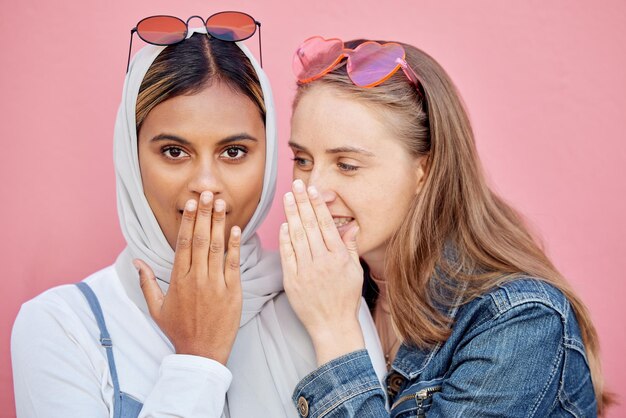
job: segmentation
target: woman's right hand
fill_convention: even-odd
[[[344,354],[366,347],[358,318],[361,301],[361,291],[363,284],[363,270],[360,263],[356,241],[358,227],[354,226],[342,236],[339,233],[325,201],[315,187],[310,187],[308,195],[302,180],[296,180],[293,184],[293,192],[285,195],[284,206],[287,223],[282,225],[279,238],[284,287],[291,305],[311,337],[316,353],[319,366]]]
[[[242,307],[242,295],[240,277],[240,229],[236,225],[231,229],[226,260],[224,256],[225,202],[218,198],[213,209],[213,196],[211,192],[202,192],[199,204],[194,200],[187,201],[184,210],[177,240],[174,264],[167,294],[163,294],[150,267],[138,258],[134,262],[139,271],[141,288],[153,319],[174,345],[177,354],[187,354],[207,357],[226,365],[239,327]]]

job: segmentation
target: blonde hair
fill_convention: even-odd
[[[318,84],[330,86],[339,94],[362,101],[394,116],[391,128],[414,157],[427,156],[427,176],[421,191],[415,198],[401,226],[394,234],[387,248],[385,270],[388,286],[388,296],[393,322],[403,340],[422,348],[428,348],[446,340],[450,333],[450,320],[436,307],[465,303],[508,281],[524,275],[535,277],[559,289],[570,303],[577,319],[585,347],[600,416],[613,400],[605,390],[600,364],[598,336],[587,309],[532,236],[520,215],[489,188],[481,168],[469,119],[460,95],[444,69],[429,55],[412,46],[404,44],[406,60],[419,76],[420,86],[416,90],[401,70],[376,88],[362,88],[354,85],[347,76],[345,66],[340,66],[316,81],[299,85],[294,107],[307,90]],[[455,257],[444,257],[444,247],[454,249]],[[354,48],[364,40],[346,42],[346,48]],[[450,291],[458,292],[462,288],[461,298],[451,297]]]

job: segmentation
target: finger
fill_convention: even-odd
[[[158,284],[153,271],[146,263],[139,259],[136,259],[132,262],[139,272],[140,286],[147,304],[150,314],[155,321],[158,322],[164,298],[164,294]]]
[[[291,243],[298,263],[309,263],[311,260],[311,254],[305,230],[304,230],[293,193],[289,192],[285,194],[284,201],[284,210],[286,215]]]
[[[360,262],[359,259],[357,240],[359,230],[359,226],[355,225],[348,231],[344,234],[343,241],[351,257],[357,264]]]
[[[342,249],[344,245],[341,237],[328,208],[324,200],[314,186],[310,186],[308,189],[308,193],[319,227],[322,236],[327,249],[332,252]]]
[[[241,230],[237,225],[231,228],[228,246],[228,250],[226,255],[224,277],[225,283],[228,289],[237,290],[241,288],[240,271],[240,248]]]
[[[281,260],[281,264],[283,272],[283,279],[286,287],[289,287],[292,279],[296,277],[297,273],[297,261],[290,237],[289,232],[289,226],[287,223],[283,223],[280,228],[279,237],[279,249]]]
[[[172,274],[172,282],[176,280],[177,277],[187,274],[190,268],[192,256],[191,250],[194,226],[196,217],[197,203],[195,200],[191,199],[186,202],[182,217],[176,244],[174,263]]]
[[[215,206],[212,219],[211,243],[210,243],[208,259],[208,278],[211,280],[216,280],[220,283],[224,284],[224,248],[225,218],[225,202],[221,199],[217,199],[215,202]]]
[[[315,257],[328,251],[325,244],[318,224],[318,220],[312,206],[303,181],[298,179],[293,182],[293,191],[304,231],[305,231],[312,256]]]
[[[208,273],[208,264],[207,262],[211,240],[211,227],[213,208],[213,194],[209,191],[205,191],[201,193],[197,212],[195,225],[193,233],[191,268],[198,279],[206,277]]]

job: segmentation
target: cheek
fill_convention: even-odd
[[[365,230],[378,231],[382,229],[386,229],[391,220],[395,217],[394,209],[394,205],[380,196],[371,196],[365,198],[361,197],[362,201],[359,203],[360,209],[355,212],[358,221],[363,225]]]
[[[175,199],[174,192],[176,182],[176,178],[170,175],[166,175],[157,169],[148,165],[143,169],[141,170],[144,193],[150,204],[152,206],[156,203],[160,206],[169,206],[174,203],[170,202]],[[153,211],[159,210],[158,208],[152,207]]]
[[[393,179],[383,182],[372,179],[363,187],[355,188],[350,192],[353,198],[352,209],[359,220],[365,227],[371,231],[379,231],[376,233],[386,234],[399,226],[406,215],[408,211],[413,198],[413,193],[405,179]]]
[[[299,169],[294,165],[292,172],[292,180],[296,180],[298,179],[302,180],[305,184],[308,184],[309,174],[310,173]]]
[[[157,157],[148,152],[142,154],[140,148],[140,170],[144,194],[152,211],[163,229],[170,222],[176,222],[178,221],[170,216],[177,213],[177,204],[180,192],[184,187],[186,173],[179,168],[178,170],[168,170],[159,162]]]
[[[178,233],[180,218],[176,205],[178,196],[177,191],[181,189],[176,185],[181,181],[172,173],[165,172],[159,166],[158,161],[155,161],[149,157],[142,158],[140,153],[140,171],[142,179],[142,185],[147,202],[170,246],[175,249],[175,241]]]
[[[233,212],[232,223],[238,225],[243,229],[257,207],[261,197],[263,187],[264,171],[264,153],[263,159],[254,161],[254,164],[250,164],[246,170],[234,170],[231,176],[229,176],[229,185],[228,183],[229,194],[232,198]]]
[[[248,211],[254,211],[260,200],[262,192],[263,184],[263,179],[262,175],[252,177],[245,180],[238,189],[242,206],[248,208]]]
[[[140,166],[140,171],[143,190],[146,197],[151,206],[152,206],[153,201],[158,200],[156,195],[158,190],[157,184],[159,183],[158,179],[159,177],[157,172],[154,168],[154,164],[151,164],[150,158],[143,156],[144,154],[140,148],[139,160]],[[156,210],[152,207],[153,212]]]

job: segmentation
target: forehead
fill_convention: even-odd
[[[343,95],[336,88],[320,85],[311,88],[303,93],[294,110],[292,122],[291,140],[310,149],[311,151],[346,146],[356,146],[367,150],[375,154],[379,154],[386,150],[393,150],[397,152],[403,152],[404,148],[393,127],[392,119],[382,106],[376,105],[369,105],[360,100]]]
[[[223,83],[215,83],[194,94],[177,96],[161,103],[154,107],[147,116],[141,128],[141,134],[157,134],[164,130],[170,133],[175,133],[191,140],[200,135],[205,137],[209,134],[218,139],[238,133],[246,133],[258,136],[265,131],[263,121],[256,106],[250,98]],[[256,139],[263,140],[264,136]]]

